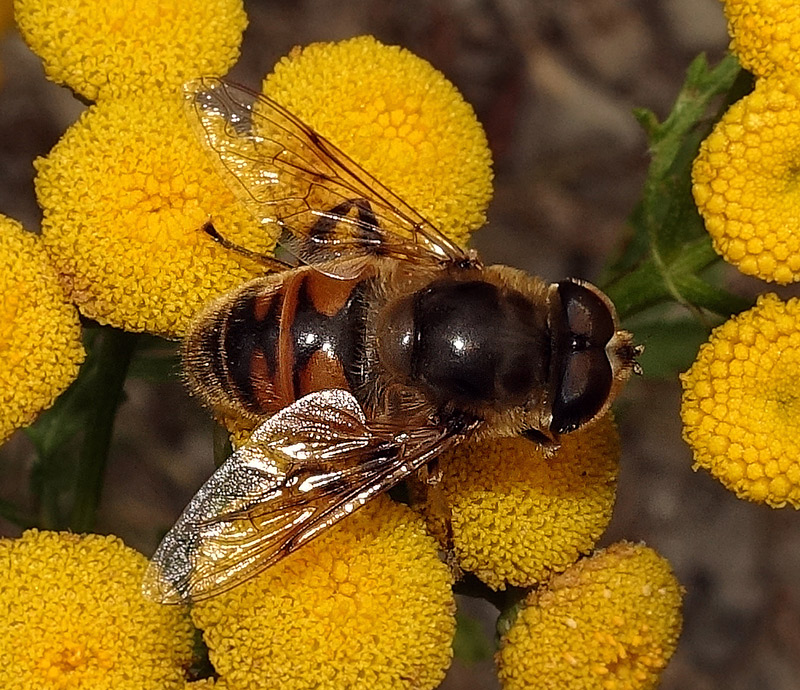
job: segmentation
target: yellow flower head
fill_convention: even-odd
[[[228,240],[265,252],[274,242],[240,205],[215,172],[183,113],[180,94],[162,96],[144,95],[108,100],[91,107],[65,134],[47,157],[37,160],[36,192],[44,212],[43,233],[45,244],[71,298],[86,316],[127,330],[153,332],[170,336],[181,335],[194,313],[211,298],[262,272],[260,267],[217,245],[202,228],[208,220]]]
[[[492,588],[501,589],[507,585],[529,586],[570,565],[583,553],[590,551],[607,526],[614,504],[619,453],[619,439],[612,418],[608,414],[594,425],[562,437],[562,446],[553,457],[545,457],[538,445],[522,438],[486,440],[476,445],[462,445],[440,459],[443,475],[441,486],[445,503],[449,507],[453,545],[460,567],[475,574]]]
[[[184,669],[190,664],[194,630],[185,611],[179,608],[161,606],[144,599],[139,587],[147,564],[145,557],[126,546],[116,536],[80,535],[30,530],[19,539],[0,539],[0,605],[2,632],[0,636],[0,687],[61,690],[170,690],[183,690]]]
[[[736,103],[728,110],[701,147],[692,171],[694,197],[718,253],[744,273],[783,284],[800,280],[800,187],[797,183],[797,171],[800,167],[800,79],[784,83],[776,79],[758,80],[754,91]]]
[[[739,497],[779,507],[789,504],[800,509],[800,398],[797,393],[800,376],[800,301],[797,297],[783,303],[774,293],[759,298],[755,307],[731,319],[713,331],[708,342],[703,345],[692,367],[682,376],[683,394],[681,413],[684,425],[683,436],[693,450],[695,466],[707,469]]]
[[[743,66],[758,77],[768,76],[774,73],[783,72],[800,74],[800,7],[795,0],[724,0],[729,32],[732,38],[730,49],[736,55]]]
[[[156,90],[174,91],[184,82],[201,74],[211,76],[224,74],[237,58],[242,34],[247,22],[241,0],[205,0],[201,3],[177,0],[15,0],[16,19],[22,35],[33,51],[42,58],[47,76],[55,82],[66,85],[90,100],[111,96],[121,96]]]
[[[656,687],[660,675],[676,647],[681,625],[680,611],[682,591],[667,562],[649,547],[622,542],[580,561],[561,575],[554,576],[545,588],[532,591],[527,597],[517,618],[502,639],[497,659],[503,690],[542,690],[553,688],[576,690],[646,690]]]
[[[211,678],[204,679],[195,681],[187,682],[185,686],[185,690],[227,690],[227,685],[224,680],[219,678],[215,679]]]
[[[485,134],[473,111],[453,85],[427,62],[400,47],[383,45],[369,35],[336,43],[320,43],[296,50],[281,60],[264,82],[264,93],[273,98],[328,139],[457,242],[464,244],[472,231],[484,225],[486,208],[491,196],[491,157]]]
[[[55,270],[50,263],[38,237],[26,231],[15,221],[0,215],[0,321],[3,325],[0,329],[0,443],[16,429],[30,424],[39,412],[49,407],[60,393],[74,380],[85,355],[81,341],[81,331],[76,310],[66,299]]]
[[[196,604],[191,615],[202,630],[215,668],[229,687],[239,690],[333,688],[352,690],[431,689],[439,685],[451,660],[451,645],[455,624],[450,572],[438,559],[435,542],[425,533],[423,522],[413,511],[382,496],[263,573],[224,594]]]

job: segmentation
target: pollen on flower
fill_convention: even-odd
[[[471,107],[452,84],[426,61],[400,47],[383,45],[369,35],[335,43],[319,43],[297,49],[279,62],[264,83],[264,93],[273,98],[330,140],[374,176],[457,242],[465,244],[471,233],[484,224],[486,209],[491,196],[491,156],[485,134]]]
[[[207,678],[199,680],[187,682],[184,690],[227,690],[227,685],[223,679],[219,678]]]
[[[184,82],[201,74],[211,76],[224,74],[237,59],[242,34],[247,22],[241,0],[206,0],[202,2],[184,2],[180,0],[117,0],[110,2],[91,0],[15,0],[16,19],[23,37],[34,52],[42,58],[47,76],[54,81],[68,86],[90,100],[111,96],[115,97],[156,90],[174,91]]]
[[[202,228],[209,222],[227,239],[262,253],[273,247],[275,239],[245,211],[212,168],[210,157],[202,150],[183,113],[180,95],[158,96],[146,95],[103,101],[90,108],[64,135],[48,156],[37,160],[36,192],[44,212],[43,229],[44,243],[73,301],[85,316],[131,331],[145,331],[171,336],[181,335],[193,315],[212,298],[263,272],[261,266],[217,245]]]
[[[0,539],[0,608],[3,612],[3,633],[0,637],[0,688],[51,688],[59,690],[81,690],[91,688],[158,690],[183,690],[185,669],[191,660],[193,629],[185,609],[162,606],[144,599],[139,587],[147,564],[147,559],[112,536],[82,535],[31,530],[18,539]]]
[[[503,637],[496,659],[503,690],[544,690],[548,688],[565,688],[585,690],[649,690],[656,687],[659,677],[676,647],[681,625],[681,606],[682,590],[666,561],[649,547],[621,542],[577,563],[562,574],[553,576],[546,586],[530,593],[516,619]]]
[[[381,496],[264,572],[232,590],[194,605],[192,614],[195,622],[203,630],[211,661],[222,680],[238,690],[256,690],[278,686],[283,690],[298,690],[312,687],[345,688],[349,690],[431,689],[439,685],[450,662],[455,624],[451,574],[439,559],[435,541],[425,533],[423,522],[412,510]]]
[[[784,302],[772,293],[759,298],[755,307],[736,316],[714,330],[707,343],[702,346],[692,367],[682,376],[683,394],[681,411],[684,438],[692,449],[696,468],[701,467],[708,470],[739,497],[780,507],[787,504],[800,508],[800,397],[797,393],[797,382],[800,377],[800,300],[794,298]]]
[[[800,197],[797,176],[800,169],[800,79],[784,82],[776,78],[759,80],[754,91],[733,105],[716,125],[714,131],[702,144],[692,169],[693,195],[717,252],[744,273],[782,284],[800,280]]]
[[[0,215],[0,354],[0,443],[16,429],[30,424],[39,412],[49,407],[60,393],[74,380],[85,355],[81,340],[81,332],[77,311],[67,300],[56,272],[50,262],[39,238],[23,229],[20,223]]]
[[[545,457],[540,447],[523,438],[485,440],[477,444],[463,444],[440,459],[443,475],[441,485],[445,505],[448,509],[453,546],[460,567],[475,574],[492,588],[501,589],[507,585],[530,586],[546,578],[550,573],[564,570],[582,554],[591,550],[609,522],[615,497],[619,452],[619,437],[609,414],[591,426],[562,437],[562,445],[553,457]],[[433,522],[438,518],[435,507],[426,513]]]
[[[732,39],[730,49],[738,58],[743,67],[758,77],[768,76],[777,73],[787,73],[800,74],[800,6],[793,0],[724,0],[724,8],[728,23],[728,29]]]

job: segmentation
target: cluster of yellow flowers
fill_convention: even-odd
[[[800,29],[800,7],[790,0],[725,0],[732,50],[757,79],[753,91],[729,108],[703,143],[693,166],[693,195],[718,252],[744,273],[782,284],[800,281],[800,203],[795,177],[800,164],[800,61],[797,36]],[[775,294],[763,295],[757,305],[714,330],[691,369],[682,376],[684,437],[694,451],[695,467],[705,467],[740,497],[778,507],[788,504],[800,508],[800,461],[796,439],[798,405],[795,387],[800,374],[800,325],[797,300],[781,301]]]
[[[114,537],[30,530],[18,539],[0,539],[0,667],[0,687],[11,689],[87,690],[93,688],[152,690],[183,689],[185,672],[192,660],[193,629],[187,612],[177,607],[166,607],[147,600],[140,595],[140,583],[147,566],[147,559]]]
[[[202,631],[217,677],[187,683],[192,631],[185,610],[145,603],[138,588],[144,559],[110,538],[31,532],[0,544],[0,609],[14,614],[0,622],[0,672],[10,674],[3,687],[95,688],[100,674],[107,688],[403,688],[422,690],[437,687],[450,664],[455,621],[452,573],[440,560],[437,527],[451,535],[455,561],[496,590],[512,585],[535,587],[506,637],[498,660],[506,687],[548,687],[554,677],[562,688],[651,688],[673,651],[680,626],[680,588],[667,565],[646,547],[621,545],[587,559],[609,521],[615,495],[619,442],[613,421],[609,417],[569,437],[555,457],[544,458],[526,441],[501,441],[460,449],[442,459],[444,516],[432,505],[424,517],[382,496],[310,544],[243,585],[192,607],[191,618]],[[36,191],[44,213],[41,241],[12,225],[2,226],[0,261],[9,262],[6,316],[30,327],[1,345],[4,365],[31,356],[28,339],[41,319],[33,308],[49,310],[52,351],[38,345],[33,373],[64,369],[44,393],[17,374],[0,371],[0,390],[12,391],[14,400],[0,399],[0,414],[15,409],[9,430],[24,424],[73,377],[81,357],[76,313],[128,330],[180,336],[199,306],[258,272],[258,265],[217,245],[201,228],[211,219],[223,236],[256,252],[270,251],[276,239],[246,214],[216,173],[182,114],[180,85],[191,78],[224,74],[236,56],[246,20],[240,0],[122,0],[16,0],[16,19],[26,42],[42,57],[48,76],[93,102],[48,155],[37,161]],[[363,37],[335,44],[316,44],[288,55],[264,82],[263,91],[298,114],[461,243],[483,222],[491,190],[491,162],[485,135],[469,105],[442,75],[410,52]],[[48,256],[48,283],[10,258],[24,254],[29,266]]]

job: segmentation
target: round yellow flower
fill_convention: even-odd
[[[182,334],[194,313],[213,297],[262,272],[261,266],[219,246],[202,228],[209,221],[227,239],[264,253],[275,243],[237,201],[212,168],[211,158],[202,150],[182,111],[181,97],[178,93],[161,97],[148,95],[103,101],[92,107],[69,129],[47,157],[37,160],[36,192],[44,212],[43,229],[44,242],[72,300],[86,316],[130,331],[146,331],[172,336]]]
[[[530,586],[546,578],[551,572],[564,570],[582,554],[591,550],[609,522],[615,497],[619,452],[619,438],[612,418],[607,415],[593,425],[562,437],[562,445],[554,456],[546,458],[539,446],[523,438],[495,439],[460,446],[439,460],[443,473],[441,485],[445,504],[449,507],[453,547],[460,567],[475,574],[492,588],[501,589],[507,585]]]
[[[227,690],[227,685],[223,679],[219,679],[207,678],[208,679],[203,679],[186,683],[185,690]]]
[[[212,663],[230,690],[261,690],[272,686],[290,690],[317,688],[350,690],[431,689],[440,683],[451,660],[451,645],[455,624],[451,574],[439,560],[435,543],[425,532],[422,520],[412,511],[384,496],[375,500],[290,556],[242,585],[222,595],[197,603],[191,611],[195,622],[203,630]]]
[[[647,690],[657,686],[660,675],[676,647],[681,625],[680,611],[682,591],[667,562],[653,550],[642,545],[618,543],[588,559],[583,559],[561,575],[554,576],[545,588],[529,593],[517,618],[502,639],[497,661],[503,690]]]
[[[0,215],[0,316],[3,326],[0,330],[0,443],[16,429],[30,424],[41,411],[51,406],[56,398],[75,378],[85,355],[81,340],[81,330],[76,309],[67,301],[55,270],[50,263],[38,237],[26,231],[15,221]]]
[[[383,45],[369,35],[336,43],[320,43],[296,50],[281,60],[264,82],[263,91],[326,137],[455,241],[465,244],[471,232],[484,225],[486,209],[491,196],[491,157],[485,134],[473,111],[453,85],[427,62],[400,47]]]
[[[694,197],[718,253],[744,273],[783,284],[800,280],[800,188],[796,183],[796,173],[800,164],[800,79],[784,83],[775,79],[759,80],[754,91],[733,105],[716,125],[712,133],[702,144],[692,171]]]
[[[125,546],[116,536],[80,535],[30,530],[19,539],[0,539],[0,619],[3,623],[0,638],[0,688],[45,688],[55,690],[164,690],[184,688],[184,671],[191,661],[193,630],[185,610],[177,607],[164,607],[146,600],[140,592],[140,585],[147,563],[146,557]]]
[[[241,36],[247,22],[241,0],[205,0],[201,3],[177,0],[15,0],[15,11],[19,29],[31,49],[42,58],[47,78],[70,87],[91,101],[102,97],[131,95],[148,90],[175,90],[184,82],[201,74],[210,76],[225,74],[238,56]]]
[[[796,297],[784,303],[773,293],[759,298],[755,307],[734,317],[713,331],[708,342],[702,346],[694,364],[682,377],[683,395],[681,414],[684,426],[683,437],[693,450],[695,466],[707,469],[739,497],[779,507],[789,504],[800,509],[800,398],[796,392],[800,375],[800,301]]]
[[[767,76],[777,72],[787,72],[800,73],[800,6],[793,0],[724,0],[724,7],[728,22],[728,27],[732,40],[730,46],[731,51],[737,55],[741,64],[756,76]]]

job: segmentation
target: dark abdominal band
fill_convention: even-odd
[[[363,280],[355,285],[341,308],[332,317],[322,313],[316,309],[308,293],[306,281],[299,287],[295,314],[290,327],[294,354],[293,383],[295,394],[298,398],[310,391],[301,389],[300,374],[308,366],[312,356],[319,351],[324,351],[340,364],[349,388],[354,394],[362,388],[366,379],[363,363],[366,328],[366,308],[365,293],[371,280]]]
[[[218,353],[212,361],[212,368],[225,388],[234,394],[247,409],[256,414],[263,414],[270,408],[264,392],[267,385],[276,391],[280,389],[280,369],[289,366],[292,374],[290,391],[282,391],[284,396],[296,399],[317,388],[308,383],[320,361],[314,364],[311,358],[318,353],[340,367],[347,385],[354,393],[362,387],[366,378],[362,364],[364,349],[366,306],[364,296],[367,280],[355,284],[338,310],[330,316],[318,310],[308,290],[308,280],[325,280],[311,272],[271,295],[255,293],[238,301],[227,315],[227,329],[218,332],[223,347],[207,350]],[[290,349],[281,352],[281,328],[289,328]],[[291,313],[281,319],[285,300],[289,300]],[[290,362],[279,362],[279,357],[287,357]],[[293,301],[291,290],[296,290]]]

